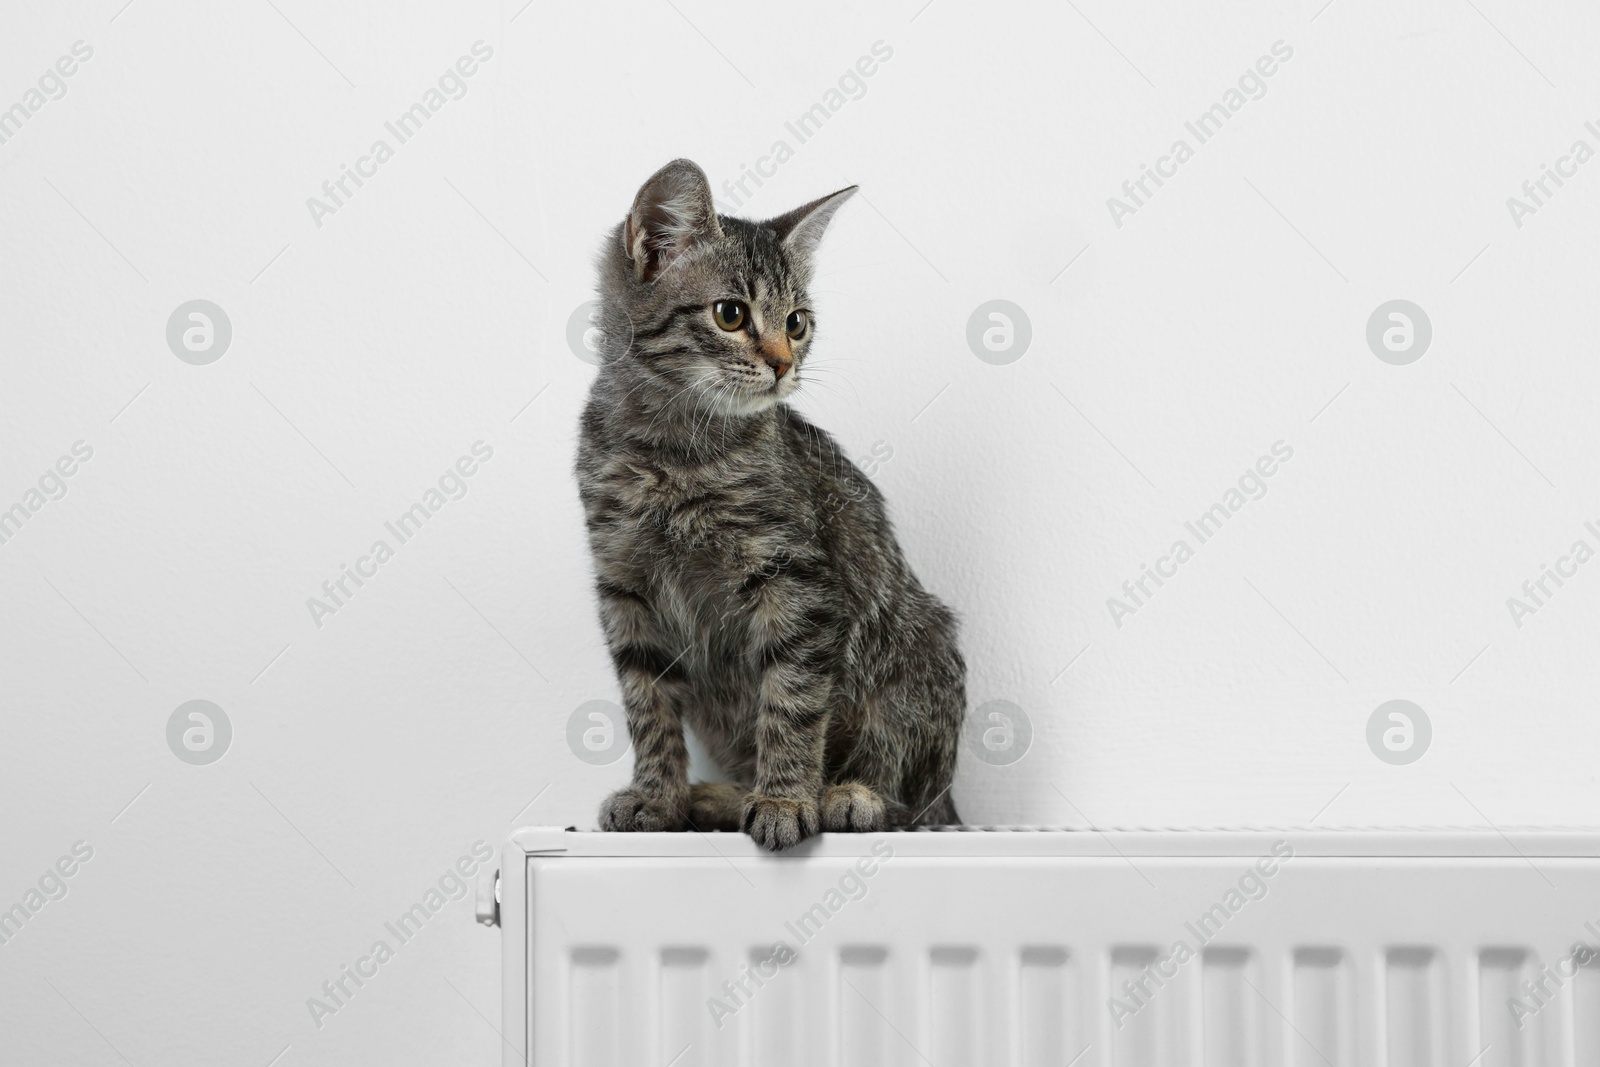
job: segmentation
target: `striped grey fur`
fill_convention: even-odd
[[[716,215],[706,177],[694,163],[678,159],[648,180],[598,257],[603,362],[582,417],[576,470],[594,564],[601,622],[619,681],[636,760],[632,784],[605,800],[599,820],[603,830],[743,829],[769,850],[788,848],[819,831],[862,831],[959,821],[949,792],[965,705],[965,671],[952,614],[918,583],[895,540],[880,492],[829,436],[783,403],[802,379],[816,316],[793,338],[786,328],[791,311],[808,312],[812,252],[833,214],[855,190],[847,188],[764,223]],[[689,784],[684,726],[691,727],[734,784]],[[747,309],[742,329],[720,328],[711,308],[721,300],[739,300]]]

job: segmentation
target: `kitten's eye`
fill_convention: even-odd
[[[740,329],[745,323],[747,314],[745,305],[741,302],[736,300],[723,300],[715,303],[712,308],[714,320],[722,330],[732,332]]]
[[[790,312],[786,320],[786,332],[791,339],[798,339],[804,335],[808,327],[809,321],[808,314],[802,310],[795,310]]]

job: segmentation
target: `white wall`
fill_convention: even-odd
[[[490,1063],[499,1055],[497,942],[455,901],[319,1029],[306,1004],[460,857],[519,823],[591,824],[597,802],[629,769],[578,760],[565,740],[574,709],[617,696],[596,626],[570,464],[576,415],[594,370],[566,346],[568,316],[589,297],[595,245],[657,165],[687,154],[721,183],[786,140],[793,153],[743,208],[765,216],[854,181],[864,189],[827,235],[817,299],[826,323],[804,409],[860,456],[881,440],[894,451],[877,473],[915,566],[964,616],[972,701],[1011,700],[1032,722],[1032,750],[1008,767],[965,758],[955,794],[971,822],[1125,825],[1593,823],[1600,564],[1586,566],[1520,627],[1506,601],[1600,520],[1593,346],[1600,163],[1587,164],[1519,227],[1505,201],[1580,138],[1600,149],[1594,52],[1600,16],[1578,4],[1335,1],[1276,5],[837,4],[820,11],[735,3],[342,5],[101,0],[91,5],[10,5],[0,19],[0,108],[12,104],[81,39],[94,53],[0,150],[0,507],[16,503],[79,440],[94,453],[0,551],[2,906],[11,906],[78,840],[94,855],[0,952],[0,1027],[9,1061],[35,1063]],[[1106,603],[1279,440],[1294,456],[1147,604],[1117,625]],[[1420,762],[1392,767],[1367,748],[1368,717],[1391,698],[1425,708],[1434,737]],[[1426,309],[1434,339],[1416,363],[1380,362],[1364,339],[1373,309],[1401,297]],[[967,347],[968,316],[997,297],[1024,308],[1034,338],[1021,360],[992,366]],[[220,705],[234,730],[224,759],[195,767],[168,749],[167,721],[194,698]],[[173,310],[196,298],[225,309],[233,340],[209,366],[179,361],[164,337]],[[479,440],[494,454],[409,544],[384,529]],[[480,39],[494,54],[406,145],[384,129]],[[1280,40],[1294,53],[1208,144],[1184,129]],[[880,40],[893,54],[806,144],[785,129]],[[306,601],[382,537],[397,551],[343,607],[316,625]],[[1180,137],[1195,156],[1118,227],[1106,202]],[[396,153],[335,213],[314,221],[305,201],[383,137]]]

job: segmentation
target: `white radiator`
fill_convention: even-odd
[[[505,1067],[854,1067],[1041,1067],[1323,1065],[1330,1067],[1570,1067],[1600,1063],[1600,924],[1600,834],[1545,831],[981,831],[824,836],[783,857],[764,854],[740,834],[589,834],[540,828],[517,831],[504,848],[498,885],[480,888],[480,919],[502,926]]]

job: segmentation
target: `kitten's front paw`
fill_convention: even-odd
[[[602,803],[599,821],[601,830],[616,832],[644,832],[677,831],[684,828],[683,818],[679,810],[664,800],[650,796],[635,788],[629,787],[614,792]]]
[[[742,828],[762,847],[772,851],[781,851],[792,847],[819,831],[820,825],[818,805],[814,800],[776,797],[752,793],[746,798]]]
[[[824,792],[821,805],[823,828],[829,832],[877,832],[888,828],[886,803],[879,794],[867,786],[859,783],[847,783],[831,786]]]

